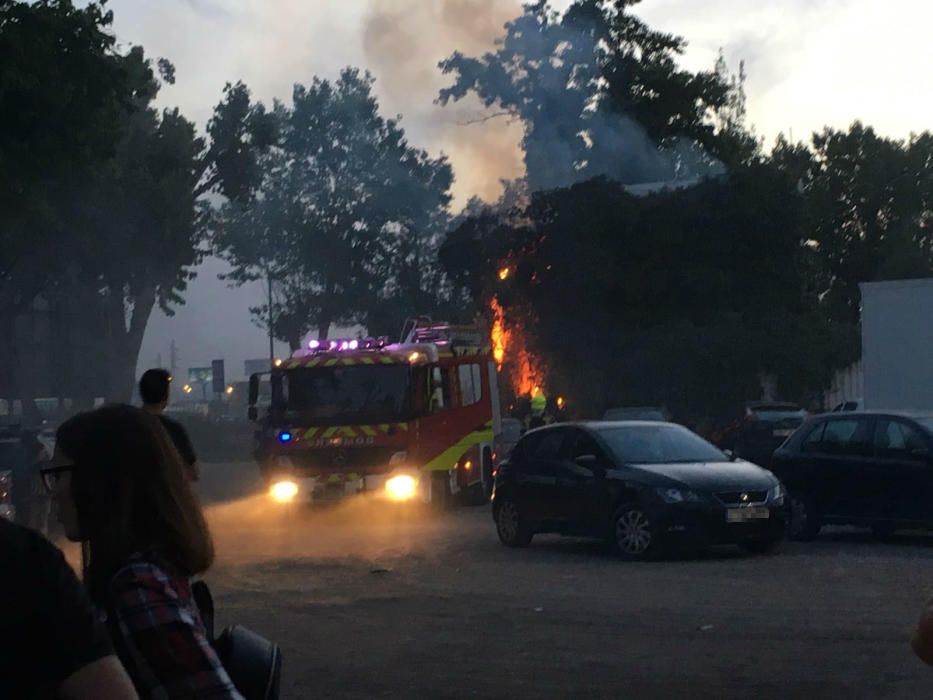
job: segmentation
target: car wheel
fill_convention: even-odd
[[[773,553],[777,550],[782,540],[773,538],[760,539],[752,540],[742,543],[741,547],[750,554],[758,554],[760,555]]]
[[[613,541],[623,559],[636,560],[646,559],[657,551],[657,536],[653,525],[644,509],[638,503],[631,503],[623,506],[617,511],[613,520]]]
[[[506,497],[496,506],[496,517],[497,533],[502,544],[508,547],[518,548],[528,546],[532,540],[533,534],[516,501],[511,498]]]
[[[797,541],[812,541],[817,537],[822,527],[821,519],[813,498],[792,496],[790,503],[790,514],[788,532],[790,539]]]

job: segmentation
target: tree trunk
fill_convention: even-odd
[[[125,320],[125,300],[115,294],[111,300],[111,311],[115,317],[119,309],[121,324],[113,323],[113,347],[110,390],[107,398],[112,401],[128,402],[132,400],[136,377],[136,369],[142,342],[148,322],[155,304],[156,297],[154,288],[144,288],[135,298],[128,325]]]
[[[330,319],[326,318],[322,315],[319,319],[318,324],[318,336],[320,340],[325,340],[328,338],[330,327],[332,324]]]

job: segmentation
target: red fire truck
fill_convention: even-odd
[[[257,406],[261,377],[253,374],[250,381],[249,411],[251,420],[258,422],[256,458],[275,501],[327,500],[362,491],[374,492],[396,501],[419,500],[445,505],[455,496],[478,502],[487,499],[492,487],[495,439],[501,432],[500,402],[495,363],[485,334],[479,328],[438,324],[421,319],[407,323],[400,343],[391,344],[385,339],[314,340],[271,371],[268,407],[262,417]]]

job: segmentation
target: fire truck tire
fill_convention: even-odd
[[[431,494],[430,503],[433,508],[440,510],[446,510],[451,508],[453,500],[450,485],[450,477],[448,472],[444,471],[431,472]]]
[[[488,498],[482,483],[478,483],[472,485],[463,491],[462,492],[462,498],[465,506],[479,506],[487,504],[489,499]]]

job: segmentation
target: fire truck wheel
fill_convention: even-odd
[[[430,502],[431,506],[439,510],[448,510],[452,505],[453,497],[450,487],[450,477],[448,472],[437,471],[431,473],[431,495]]]
[[[495,515],[498,536],[503,545],[514,548],[527,547],[531,542],[534,535],[522,514],[517,502],[511,498],[505,497],[497,503]]]
[[[475,484],[462,491],[463,501],[466,506],[480,506],[488,503],[488,499],[482,484]]]

